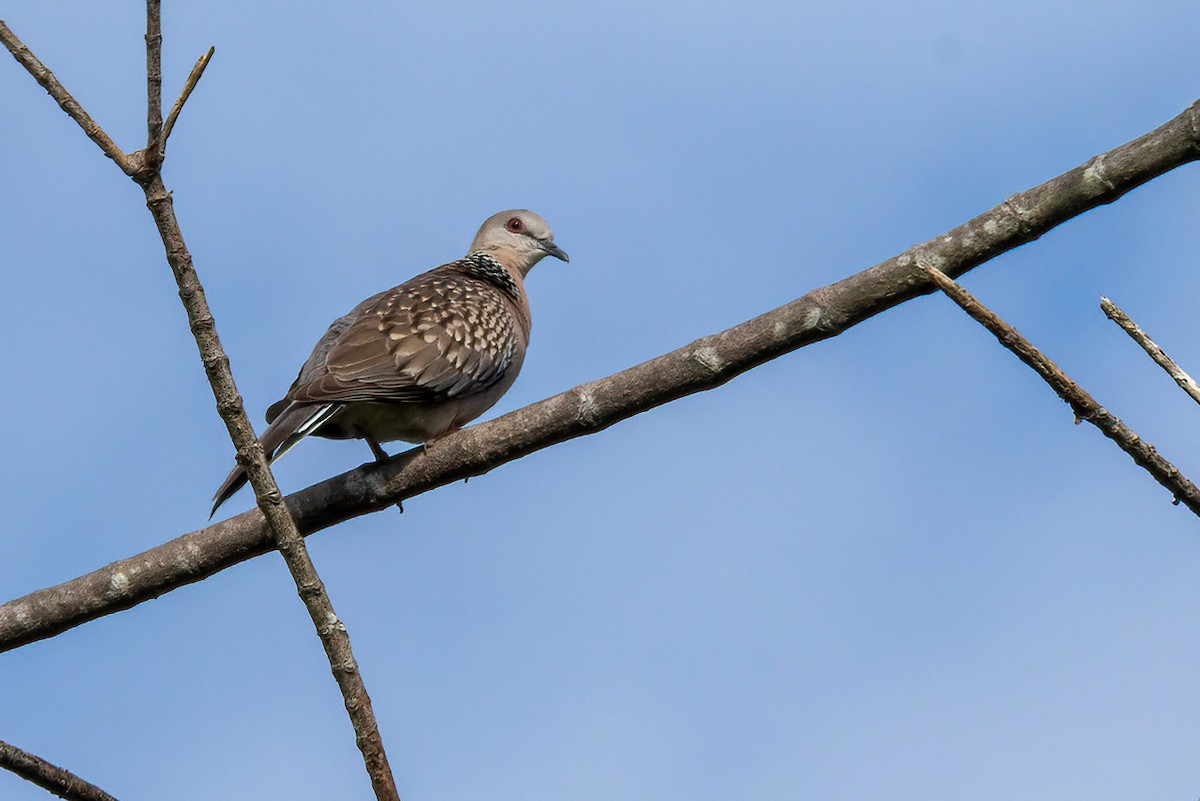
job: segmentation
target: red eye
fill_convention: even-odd
[[[518,217],[510,218],[505,226],[511,231],[516,232],[521,232],[524,228],[522,220]]]

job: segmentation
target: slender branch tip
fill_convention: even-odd
[[[215,46],[210,46],[207,52],[199,58],[189,74],[179,96],[175,102],[163,126],[159,140],[159,154],[160,160],[165,154],[166,144],[184,105],[199,81],[212,58],[215,53]]]
[[[1147,355],[1167,373],[1186,394],[1200,404],[1200,385],[1170,357],[1166,353],[1161,347],[1122,310],[1105,296],[1100,302],[1106,317],[1116,324],[1145,351]]]
[[[0,19],[0,41],[18,62],[51,97],[67,115],[71,117],[88,137],[127,175],[132,176],[137,172],[129,157],[117,146],[100,125],[95,122],[54,75],[11,30],[4,22]]]

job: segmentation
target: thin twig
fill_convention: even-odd
[[[962,287],[935,267],[922,268],[954,302],[995,336],[1001,344],[1037,373],[1073,410],[1077,421],[1085,420],[1096,427],[1173,494],[1176,503],[1181,502],[1196,514],[1200,516],[1200,490],[1171,463],[1103,407],[1088,393],[1067,376],[1060,368],[1013,328],[987,308]]]
[[[161,46],[162,42],[161,23],[161,0],[147,0],[147,29],[145,37],[146,50],[147,100],[147,144],[145,149],[146,167],[156,169],[161,161],[158,143],[162,130],[162,97]]]
[[[176,121],[184,105],[200,79],[215,52],[215,47],[210,47],[208,51],[199,58],[190,73],[179,96],[175,102],[164,124],[159,141],[160,158],[164,155],[167,143]]]
[[[62,768],[8,743],[0,741],[0,766],[55,795],[68,801],[118,801],[114,797],[97,787]]]
[[[1200,387],[1194,379],[1174,362],[1160,347],[1117,306],[1106,297],[1101,297],[1100,305],[1106,316],[1124,330],[1136,343],[1140,345],[1151,358],[1170,375],[1177,384],[1196,402],[1200,404]]]
[[[89,138],[126,174],[132,176],[136,170],[130,159],[70,94],[49,69],[45,67],[7,26],[0,19],[0,40],[14,57],[80,127]]]
[[[363,759],[378,801],[400,801],[367,690],[351,648],[348,632],[337,615],[272,474],[263,449],[248,420],[225,353],[219,339],[214,320],[175,215],[172,198],[161,179],[158,136],[161,131],[161,75],[154,75],[161,61],[160,0],[147,0],[148,117],[150,137],[146,153],[147,165],[153,168],[148,181],[137,175],[161,238],[220,414],[246,470],[258,504],[271,530],[321,641],[350,718]]]
[[[309,534],[469,476],[475,476],[562,441],[595,433],[630,417],[695,392],[712,389],[765,362],[840,333],[900,303],[936,290],[937,286],[914,266],[918,257],[955,276],[997,256],[1180,165],[1200,158],[1200,101],[1160,127],[1010,199],[974,219],[886,261],[731,328],[611,376],[603,378],[445,437],[426,450],[399,455],[382,464],[371,463],[288,496],[288,505],[301,532]],[[39,590],[0,606],[0,652],[49,637],[85,622],[135,606],[273,549],[274,540],[260,513],[252,511],[190,533],[62,584]]]

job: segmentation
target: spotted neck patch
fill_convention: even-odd
[[[521,297],[520,288],[509,272],[492,256],[482,251],[476,251],[466,256],[458,262],[466,273],[484,280],[499,287],[515,300],[519,301]]]

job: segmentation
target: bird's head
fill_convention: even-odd
[[[483,222],[470,247],[470,252],[482,251],[490,254],[508,268],[516,270],[523,276],[539,261],[547,255],[569,262],[568,254],[555,244],[552,230],[541,216],[528,210],[507,210],[496,213]]]

